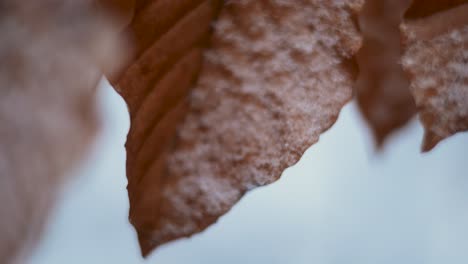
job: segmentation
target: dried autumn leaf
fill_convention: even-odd
[[[408,20],[401,27],[406,47],[402,62],[404,68],[410,77],[411,84],[410,88],[419,110],[421,120],[425,128],[425,135],[422,147],[424,151],[430,150],[441,140],[451,135],[468,129],[468,5],[468,1],[459,1],[415,1],[413,5],[409,10],[407,16]]]
[[[113,40],[108,39],[107,26],[95,13],[88,2],[82,1],[45,0],[28,2],[11,0],[2,0],[0,4],[0,31],[2,36],[0,40],[0,130],[0,196],[2,203],[0,207],[0,262],[5,263],[24,263],[22,258],[29,254],[39,237],[58,190],[73,166],[90,144],[97,127],[97,121],[95,111],[95,88],[101,74],[97,65],[106,65],[111,64],[106,55]]]
[[[140,191],[150,196],[163,190],[161,186],[154,186],[157,182],[159,175],[154,176],[154,184],[142,190],[135,190],[132,186],[142,172],[140,167],[136,167],[135,162],[144,142],[147,151],[151,151],[153,156],[147,156],[138,159],[139,164],[144,159],[151,159],[147,163],[160,156],[170,148],[170,142],[174,140],[176,127],[180,120],[185,114],[185,110],[178,107],[180,100],[184,101],[193,86],[200,69],[202,61],[202,52],[208,43],[212,22],[218,14],[222,1],[201,1],[185,0],[181,1],[162,0],[146,2],[143,9],[141,2],[131,23],[125,31],[128,35],[133,36],[134,44],[134,50],[133,59],[127,69],[123,70],[121,74],[110,79],[113,85],[126,101],[130,111],[131,123],[126,145],[127,151],[127,175],[129,182],[129,195],[132,212],[138,204],[134,198]],[[142,215],[154,212],[155,205],[147,212],[137,212]],[[145,142],[153,133],[152,142]],[[135,216],[131,213],[131,222]]]
[[[467,2],[466,0],[442,0],[444,1],[438,0],[412,0],[411,5],[405,13],[405,17],[409,19],[426,17],[438,12],[444,11],[450,9]]]
[[[247,190],[273,182],[279,178],[284,169],[294,164],[308,147],[318,140],[320,134],[334,123],[342,107],[351,97],[355,71],[351,59],[362,44],[353,19],[364,1],[359,0],[339,1],[320,0],[299,1],[247,0],[226,2],[216,23],[209,49],[203,58],[202,52],[209,35],[210,25],[217,14],[222,1],[149,1],[137,12],[127,31],[136,36],[136,60],[113,84],[126,101],[130,111],[131,123],[127,144],[127,170],[130,205],[130,220],[137,230],[143,255],[163,243],[199,232],[214,222],[234,205]],[[193,85],[201,68],[198,81]]]
[[[377,145],[381,146],[388,135],[408,122],[414,116],[416,109],[415,104],[409,89],[409,83],[400,63],[401,55],[401,37],[399,28],[405,11],[409,6],[412,0],[367,0],[359,17],[360,30],[363,35],[363,46],[356,56],[360,71],[356,85],[357,101],[361,111],[373,130]]]

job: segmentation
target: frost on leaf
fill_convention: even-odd
[[[430,150],[441,140],[451,135],[468,129],[468,1],[415,1],[407,14],[407,21],[400,27],[404,36],[405,51],[402,61],[403,66],[410,78],[410,89],[413,95],[420,114],[420,118],[425,128],[425,136],[422,148],[426,151]]]
[[[388,135],[405,124],[414,116],[416,109],[415,104],[409,89],[409,83],[400,63],[402,53],[400,31],[399,27],[402,21],[405,10],[409,7],[411,0],[367,0],[359,17],[360,30],[363,35],[363,46],[356,56],[359,67],[359,74],[356,86],[357,101],[363,115],[370,125],[374,133],[377,144],[380,148]]]
[[[318,140],[320,134],[334,123],[343,105],[351,98],[355,72],[352,58],[362,44],[355,23],[355,16],[362,4],[363,0],[311,0],[307,1],[253,0],[226,1],[214,26],[214,31],[207,52],[202,52],[208,36],[210,27],[220,5],[220,1],[160,1],[147,2],[136,14],[127,31],[135,36],[136,47],[135,60],[113,84],[127,102],[132,122],[127,141],[127,170],[130,205],[130,220],[137,230],[143,255],[163,243],[202,231],[230,209],[247,190],[276,181],[285,168],[294,164],[308,147]]]
[[[37,242],[60,185],[70,173],[70,170],[89,145],[97,128],[95,109],[95,88],[100,76],[100,69],[95,65],[104,65],[111,64],[106,55],[111,50],[107,44],[114,41],[107,38],[107,25],[96,16],[86,1],[66,1],[60,0],[27,1],[0,1],[0,136],[0,197],[2,204],[0,208],[0,263],[24,263],[24,259]]]

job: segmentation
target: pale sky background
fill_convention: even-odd
[[[157,250],[145,261],[140,257],[135,233],[128,221],[128,201],[126,188],[124,144],[129,125],[127,112],[123,100],[105,83],[100,90],[99,99],[102,104],[103,128],[93,152],[78,172],[79,176],[67,186],[46,231],[43,241],[29,263],[34,264],[68,264],[97,263],[128,264],[149,263],[172,264],[210,263],[237,264],[263,263],[314,264],[368,264],[468,263],[468,134],[460,134],[445,141],[428,154],[419,153],[422,131],[420,124],[415,120],[406,128],[392,138],[383,153],[375,153],[369,133],[354,103],[345,106],[337,123],[308,151],[297,165],[287,170],[279,181],[267,187],[257,189],[246,196],[227,214],[203,233],[165,245]]]

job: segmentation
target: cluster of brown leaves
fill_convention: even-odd
[[[130,219],[137,230],[142,251],[145,256],[162,243],[199,232],[214,222],[225,213],[249,190],[272,182],[279,178],[284,169],[296,163],[307,148],[318,140],[320,135],[334,123],[341,109],[352,97],[354,89],[361,110],[375,132],[377,144],[381,145],[389,134],[401,127],[418,112],[426,131],[422,150],[430,150],[441,140],[468,127],[468,0],[437,1],[401,0],[307,0],[303,1],[257,0],[102,0],[88,6],[108,9],[118,23],[114,24],[132,47],[123,51],[125,61],[118,67],[100,67],[128,104],[131,121],[126,147]],[[78,76],[103,63],[75,69],[77,60],[60,60],[65,66],[54,70],[58,80],[34,79],[35,85],[16,81],[15,86],[31,87],[30,99],[45,98],[41,105],[29,104],[32,112],[50,107],[51,93],[57,98],[62,92],[66,95],[60,109],[72,111],[68,105],[76,101],[92,104],[92,99],[84,101],[74,93],[68,74]],[[47,158],[49,162],[58,162],[54,155],[69,156],[71,145],[58,141],[47,144],[65,148],[59,149],[40,145],[34,137],[71,136],[67,131],[39,132],[33,130],[42,127],[53,129],[50,124],[35,117],[15,127],[16,117],[8,117],[11,121],[12,145],[11,152],[21,148],[21,144],[31,144],[40,151],[44,148],[54,152]],[[76,34],[62,39],[60,34],[54,35],[54,23],[49,30],[25,39],[11,39],[12,43],[26,43],[33,48],[40,47],[42,38],[47,35],[46,47],[71,56],[78,51],[88,50],[90,45],[76,40],[95,32],[89,28],[75,28],[67,23],[63,27]],[[26,48],[7,48],[2,40],[0,54],[8,63],[0,69],[2,84],[15,74],[16,58],[10,58],[12,54],[26,54]],[[14,161],[8,163],[13,169],[2,169],[2,181],[14,181],[11,177],[21,178]],[[9,112],[11,102],[2,98],[0,116]],[[78,83],[77,92],[84,93],[96,83]],[[86,127],[81,119],[68,118],[71,127]],[[40,64],[55,59],[45,52],[39,54]],[[27,69],[39,71],[43,66],[27,60]],[[48,120],[64,126],[51,110]],[[1,241],[0,254],[13,244]],[[30,138],[17,133],[26,130],[31,125]],[[20,80],[35,73],[20,71]],[[9,157],[15,155],[2,150],[0,158]],[[45,92],[45,88],[52,89],[58,84],[62,90]],[[31,152],[27,156],[33,162],[38,158]],[[75,136],[74,142],[79,144],[81,134]],[[8,23],[1,20],[2,32]],[[74,45],[61,45],[71,40]],[[17,205],[24,210],[30,209],[26,206]]]

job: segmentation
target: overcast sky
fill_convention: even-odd
[[[158,249],[145,261],[140,257],[135,234],[127,219],[128,203],[126,189],[124,144],[129,125],[128,116],[122,99],[107,85],[103,85],[100,94],[104,125],[93,153],[77,172],[78,176],[68,187],[51,220],[43,241],[29,264],[55,264],[110,263],[114,264],[151,263],[169,264],[210,263],[236,264],[279,263],[297,264],[404,263],[412,264],[423,263],[468,263],[468,134],[460,134],[445,141],[428,154],[419,154],[422,130],[417,120],[391,139],[383,153],[375,153],[369,133],[353,103],[343,110],[337,123],[311,148],[297,165],[287,170],[277,183],[251,192],[217,223],[201,234],[169,244]]]

